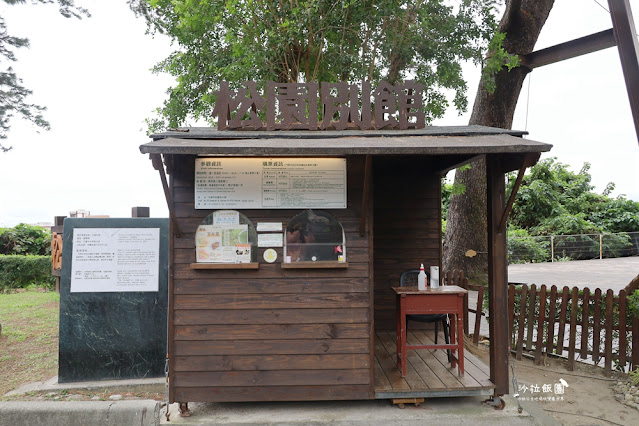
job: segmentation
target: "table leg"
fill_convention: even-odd
[[[406,307],[404,303],[405,299],[406,298],[402,298],[402,302],[400,303],[401,309],[400,315],[401,329],[401,361],[402,365],[401,372],[401,376],[405,378],[407,369],[406,362],[407,356],[406,352],[407,338],[407,332]]]
[[[454,314],[449,314],[449,324],[450,344],[455,345],[457,344],[456,327],[456,318]],[[457,366],[457,358],[456,349],[454,346],[451,350],[451,367],[454,368]]]
[[[396,297],[396,346],[397,366],[400,371],[402,367],[401,356],[402,351],[401,350],[401,328],[402,330],[401,323],[401,314],[400,297],[398,294]]]
[[[463,322],[458,318],[458,333],[459,345],[458,343],[459,351],[459,372],[458,372],[460,376],[464,376],[464,341],[463,326]]]

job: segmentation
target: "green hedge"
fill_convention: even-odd
[[[50,256],[20,255],[0,255],[0,292],[6,292],[32,285],[52,289],[55,287],[55,280],[51,273],[51,260]]]

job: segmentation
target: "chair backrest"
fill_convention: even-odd
[[[403,272],[400,277],[400,287],[404,287],[417,286],[417,278],[419,274],[420,270],[409,270]],[[430,286],[430,275],[429,271],[425,271],[428,281]]]

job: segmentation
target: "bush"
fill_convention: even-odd
[[[55,280],[51,273],[51,258],[48,256],[37,256],[29,255],[25,256],[17,255],[0,255],[0,292],[7,292],[33,285],[53,290],[55,286]]]
[[[547,239],[530,236],[526,230],[520,229],[515,229],[508,232],[507,248],[508,252],[508,264],[538,262],[546,262],[550,260],[549,240]]]
[[[51,236],[48,230],[41,227],[23,224],[19,224],[12,228],[0,228],[0,254],[9,255],[47,255],[51,253]]]

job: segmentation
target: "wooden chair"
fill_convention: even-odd
[[[438,336],[438,327],[440,320],[443,326],[443,330],[446,344],[450,343],[448,318],[447,314],[413,314],[405,316],[409,320],[426,323],[435,323],[435,344],[437,344]],[[417,286],[417,278],[420,271],[418,270],[409,270],[402,273],[400,277],[400,287]],[[430,286],[430,276],[429,271],[425,271],[429,284]],[[447,350],[448,360],[450,363],[451,354],[450,350]]]

